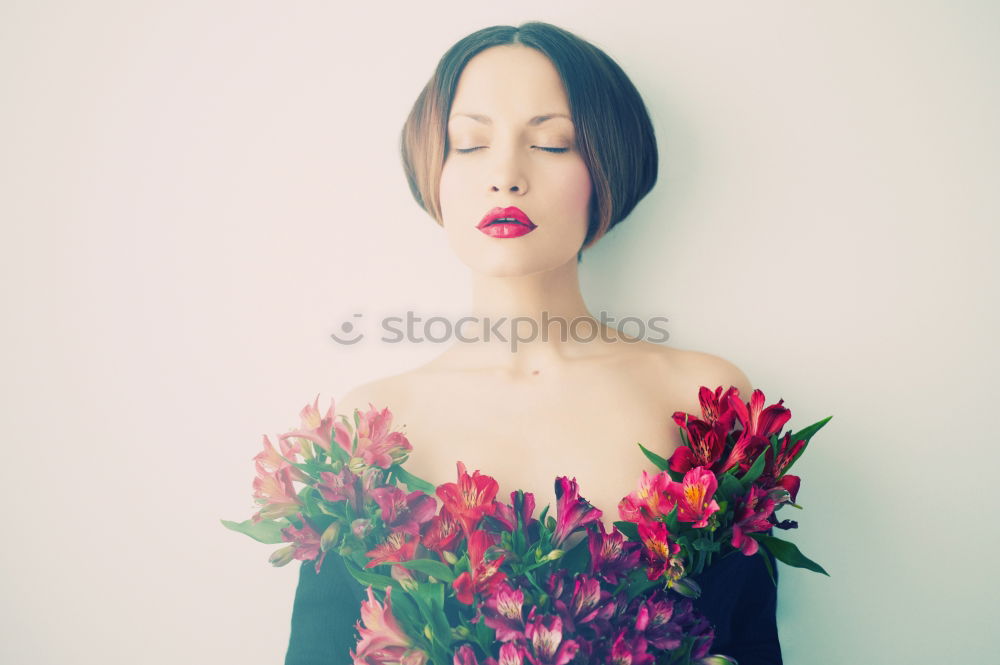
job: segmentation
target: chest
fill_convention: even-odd
[[[500,487],[498,498],[507,501],[512,490],[520,489],[534,493],[539,511],[546,503],[555,508],[554,481],[559,475],[577,479],[581,495],[602,511],[606,526],[618,519],[617,505],[620,499],[635,489],[642,469],[655,474],[658,470],[644,457],[637,443],[667,458],[681,442],[671,415],[681,407],[656,383],[639,372],[594,370],[554,381],[512,385],[508,382],[478,378],[466,380],[424,378],[419,393],[412,393],[395,419],[414,447],[406,468],[435,485],[456,480],[456,461],[496,479]]]

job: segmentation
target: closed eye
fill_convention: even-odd
[[[531,146],[534,148],[545,151],[555,153],[564,153],[568,151],[568,148],[556,148],[536,146]],[[463,154],[472,152],[483,148],[486,146],[479,146],[481,147],[467,148],[465,149],[455,148],[455,151]]]

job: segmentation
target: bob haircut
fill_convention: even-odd
[[[472,57],[489,47],[519,44],[539,50],[553,63],[566,89],[578,147],[588,168],[593,185],[587,234],[578,255],[578,263],[582,258],[582,252],[624,219],[656,183],[658,164],[658,153],[653,127],[641,96],[620,66],[596,46],[565,30],[548,23],[534,21],[515,26],[492,26],[477,31],[459,40],[441,58],[434,73],[417,98],[402,128],[401,147],[403,166],[411,192],[418,203],[439,225],[443,225],[439,196],[440,177],[445,159],[449,151],[447,127],[452,103],[461,72]]]

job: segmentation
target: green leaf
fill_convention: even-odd
[[[737,495],[742,495],[744,492],[741,482],[731,472],[727,472],[722,475],[716,495],[723,499],[729,499]]]
[[[765,466],[767,449],[765,448],[758,456],[754,463],[747,472],[740,480],[743,490],[747,491],[755,480],[757,480],[763,471]]]
[[[773,584],[777,585],[771,560],[767,553],[767,548],[761,547],[758,549],[758,553],[762,558],[770,578]]]
[[[402,466],[397,464],[392,467],[395,474],[407,487],[410,491],[419,490],[431,496],[435,496],[436,487],[432,484],[406,471]]]
[[[712,540],[711,538],[699,538],[693,542],[693,549],[700,551],[706,551],[715,552],[720,550],[720,542]]]
[[[450,583],[457,577],[450,567],[439,561],[427,558],[414,559],[414,560],[399,562],[399,565],[409,569],[418,571]]]
[[[631,541],[639,541],[641,540],[638,534],[637,525],[636,523],[624,521],[614,521],[613,525],[624,535]]]
[[[389,576],[372,572],[368,569],[362,568],[348,558],[344,558],[345,566],[347,570],[358,582],[364,586],[370,585],[376,588],[381,589],[391,586],[402,592],[402,588],[396,580]]]
[[[661,470],[669,470],[669,462],[668,460],[649,450],[640,443],[637,444],[648,459]]]
[[[279,544],[285,542],[280,530],[287,527],[291,524],[285,518],[280,520],[262,520],[254,524],[251,520],[246,520],[242,522],[237,522],[226,520],[221,520],[222,524],[229,529],[245,534],[262,543],[269,544]]]
[[[820,430],[833,416],[831,415],[791,435],[791,441],[805,440],[808,442],[814,434]]]
[[[561,567],[575,574],[581,573],[588,568],[590,561],[590,554],[588,542],[590,537],[588,533],[588,537],[582,540],[578,543],[560,559]]]
[[[829,576],[827,572],[818,564],[801,553],[795,544],[764,534],[749,534],[753,537],[780,561],[794,567],[803,568]]]

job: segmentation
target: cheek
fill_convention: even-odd
[[[581,160],[565,173],[559,190],[562,194],[561,199],[566,207],[576,211],[587,213],[589,209],[590,199],[592,192],[592,182],[586,164]]]

